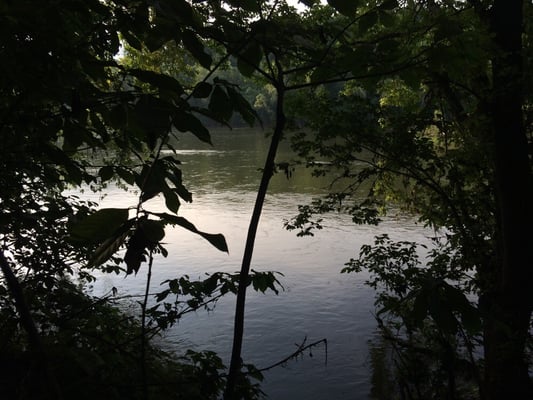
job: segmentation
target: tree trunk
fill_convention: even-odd
[[[532,180],[522,110],[523,105],[522,86],[523,81],[522,60],[522,42],[523,0],[495,0],[492,10],[491,25],[496,54],[492,61],[493,75],[492,112],[493,126],[496,208],[498,225],[496,229],[497,256],[496,269],[493,279],[492,295],[489,302],[484,334],[485,358],[485,380],[482,394],[488,400],[533,398],[533,391],[525,353],[532,307],[533,290],[532,231],[533,222],[531,209],[533,205]]]
[[[284,101],[284,95],[283,76],[281,75],[277,88],[276,123],[269,150],[265,163],[248,231],[239,279],[234,325],[233,344],[229,371],[224,396],[224,400],[237,400],[241,398],[237,390],[238,383],[242,365],[241,353],[244,333],[244,325],[246,294],[252,257],[254,248],[255,239],[269,183],[275,169],[275,159],[279,143],[282,137],[285,126]]]
[[[54,399],[58,400],[62,398],[61,391],[56,379],[49,369],[43,343],[35,323],[33,319],[22,288],[17,278],[3,252],[0,249],[0,269],[3,274],[8,288],[15,302],[15,306],[19,315],[21,325],[28,335],[28,341],[31,352],[32,361],[32,365],[27,373],[28,382],[27,389],[32,398],[38,395],[34,392],[39,392],[39,398],[43,400],[50,399]],[[7,366],[0,365],[0,369]]]

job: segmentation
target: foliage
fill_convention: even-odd
[[[256,114],[233,83],[216,78],[209,82],[191,73],[193,59],[203,67],[208,77],[218,68],[200,36],[211,22],[204,5],[193,6],[185,1],[150,2],[65,0],[43,4],[30,1],[0,3],[0,18],[3,59],[0,98],[0,132],[2,140],[0,184],[2,267],[6,280],[1,282],[3,323],[1,346],[7,350],[4,367],[14,361],[16,366],[5,380],[16,398],[34,398],[37,390],[43,398],[75,397],[136,398],[161,397],[216,398],[224,384],[223,365],[213,353],[188,353],[184,359],[175,361],[149,344],[147,339],[180,317],[172,317],[146,313],[148,293],[143,301],[140,321],[120,311],[106,298],[93,300],[70,282],[91,282],[93,270],[137,275],[143,263],[148,262],[148,286],[154,255],[168,255],[161,243],[168,227],[180,227],[199,235],[221,251],[229,251],[223,235],[203,232],[178,213],[182,202],[192,202],[192,195],[183,184],[179,160],[175,158],[170,139],[188,131],[200,140],[210,144],[210,133],[203,123],[205,117],[227,125],[236,111],[250,124],[256,120]],[[86,185],[96,189],[117,178],[139,189],[139,202],[131,207],[101,209],[62,193],[65,189]],[[189,301],[187,310],[195,310],[235,286],[235,276],[223,276],[225,286],[210,287],[212,280],[193,282],[187,277],[178,278],[182,287],[203,286],[202,292],[188,291],[197,303]],[[258,290],[276,290],[277,280],[272,273],[255,273],[249,282]],[[164,199],[168,212],[153,212],[145,208],[145,203],[158,195]],[[161,48],[180,49],[184,62],[177,67]],[[255,396],[259,390],[245,378],[241,386]],[[153,69],[153,64],[166,59],[165,68]],[[131,59],[117,57],[125,48]],[[35,328],[36,336],[22,329]],[[205,103],[195,102],[195,98],[207,99]],[[31,365],[29,378],[23,372]],[[175,74],[167,74],[172,66]]]
[[[503,276],[522,282],[523,288],[531,286],[531,276],[526,274],[531,257],[523,256],[510,273],[512,262],[503,263],[502,240],[531,243],[531,235],[512,237],[502,229],[501,218],[510,212],[500,200],[511,192],[509,185],[502,193],[500,179],[513,180],[511,175],[503,175],[494,155],[501,150],[494,146],[494,135],[501,135],[500,146],[512,141],[508,134],[513,128],[517,139],[516,152],[529,154],[529,166],[514,170],[525,178],[511,186],[523,189],[524,199],[531,194],[531,150],[524,148],[531,139],[509,125],[497,132],[493,103],[513,85],[507,82],[498,87],[492,80],[495,70],[492,65],[503,57],[494,42],[493,9],[489,2],[371,2],[363,4],[331,1],[331,5],[351,20],[337,36],[336,67],[348,70],[347,81],[340,90],[330,84],[302,91],[293,112],[305,129],[293,136],[294,148],[316,174],[335,173],[337,177],[330,196],[307,206],[301,206],[299,215],[287,223],[288,229],[300,229],[300,235],[312,234],[312,229],[322,227],[312,217],[323,212],[341,210],[351,212],[356,223],[372,223],[393,204],[403,208],[440,233],[441,238],[424,263],[420,263],[413,243],[392,243],[387,237],[378,237],[374,246],[363,246],[359,259],[352,260],[344,272],[367,270],[374,276],[368,283],[377,289],[378,320],[382,334],[392,348],[398,374],[420,368],[415,362],[427,362],[424,383],[413,376],[404,376],[402,393],[406,398],[457,397],[473,383],[483,396],[496,396],[485,388],[495,383],[496,356],[489,359],[495,331],[507,324],[508,332],[518,314],[517,305],[521,303],[525,322],[530,320],[531,308],[526,289],[502,290]],[[530,357],[522,339],[501,334],[497,340],[508,344],[497,357],[507,357],[512,347],[517,365]],[[521,367],[521,387],[528,390],[527,367]],[[531,339],[527,324],[521,323],[521,338]],[[503,70],[509,73],[517,64],[505,58]],[[485,364],[472,355],[474,348],[487,356]],[[501,312],[508,302],[514,301],[515,307],[504,316]],[[458,380],[472,377],[472,383],[462,388]],[[516,120],[505,119],[506,123],[520,125],[525,113]],[[529,109],[530,98],[524,93],[523,111]],[[530,50],[527,35],[522,52],[527,55]],[[530,205],[523,208],[524,219],[531,215]],[[504,165],[515,166],[510,155]],[[524,8],[526,15],[532,11],[528,2]],[[504,394],[500,379],[495,385]],[[517,79],[529,81],[527,73]],[[526,132],[531,128],[530,120],[525,128]],[[484,335],[482,349],[479,335]],[[515,248],[518,259],[522,253]]]
[[[0,226],[2,282],[3,343],[18,366],[26,356],[36,367],[35,390],[44,389],[43,397],[55,398],[54,369],[58,368],[59,388],[65,385],[62,375],[89,376],[80,386],[99,378],[118,391],[116,397],[146,398],[159,388],[148,385],[155,368],[181,368],[180,377],[195,375],[203,387],[190,387],[190,398],[217,396],[224,386],[220,360],[211,353],[189,353],[184,363],[175,364],[162,355],[152,364],[148,335],[175,322],[186,311],[212,306],[223,293],[244,294],[250,284],[258,291],[277,290],[278,281],[273,273],[249,273],[249,259],[239,276],[217,273],[197,282],[185,277],[170,279],[154,307],[148,308],[148,292],[141,303],[141,320],[120,325],[121,314],[104,302],[94,318],[80,318],[93,301],[72,286],[71,279],[92,280],[91,270],[137,274],[145,264],[148,288],[154,257],[168,254],[162,242],[169,227],[180,227],[200,236],[221,251],[229,251],[223,235],[204,232],[179,214],[182,202],[192,202],[192,193],[185,187],[173,144],[186,132],[211,144],[207,121],[228,126],[238,118],[252,126],[260,116],[270,120],[275,103],[275,130],[253,218],[258,221],[269,178],[275,170],[274,157],[286,126],[307,128],[292,140],[304,163],[315,168],[316,174],[337,173],[330,196],[300,209],[301,215],[287,225],[305,235],[322,227],[312,214],[336,210],[350,211],[355,223],[376,223],[392,201],[418,216],[423,223],[441,231],[442,239],[421,268],[414,245],[379,237],[374,247],[363,247],[359,260],[352,260],[344,271],[369,270],[373,275],[369,283],[377,289],[380,328],[390,343],[414,349],[424,345],[437,353],[412,358],[404,367],[422,358],[429,372],[417,388],[432,387],[435,395],[457,395],[464,360],[473,371],[480,363],[471,355],[483,323],[487,383],[498,388],[496,361],[502,357],[528,380],[525,351],[532,306],[526,295],[533,284],[529,270],[531,235],[512,233],[531,221],[531,108],[529,68],[530,36],[531,3],[513,2],[509,8],[501,8],[502,0],[422,2],[393,0],[302,2],[307,8],[300,13],[284,2],[252,1],[92,1],[61,0],[44,4],[28,1],[0,2],[1,52],[3,56],[0,83]],[[121,355],[109,360],[110,365],[125,365],[119,380],[140,381],[140,392],[121,392],[121,385],[100,375],[102,360],[92,359],[87,367],[72,359],[75,370],[63,371],[54,357],[75,354],[78,338],[84,351],[99,354],[107,345],[82,336],[111,321],[123,327],[116,332],[129,338],[137,331],[141,350],[133,370]],[[139,190],[139,201],[130,207],[102,209],[63,194],[66,187],[99,186],[118,178]],[[238,351],[229,371],[229,397],[258,397],[260,389],[242,377],[262,378],[253,367],[243,364]],[[75,315],[79,335],[69,336],[60,315]],[[152,212],[146,202],[158,196],[165,200],[166,212]],[[513,28],[524,24],[524,32],[506,28],[504,17],[514,18]],[[252,224],[246,257],[251,258],[254,237]],[[23,382],[13,379],[15,391]]]
[[[89,399],[97,397],[112,399],[143,399],[139,364],[138,344],[141,332],[138,320],[119,309],[111,296],[104,298],[92,298],[68,281],[64,280],[49,290],[33,294],[30,303],[40,329],[46,350],[49,376],[43,376],[32,360],[31,354],[24,350],[26,341],[25,336],[17,327],[13,317],[15,311],[12,305],[2,307],[2,363],[9,366],[0,377],[6,398],[36,398],[42,395],[39,379],[53,379],[59,388],[62,398],[72,398]],[[199,354],[194,358],[189,353],[181,359],[150,346],[147,360],[149,379],[150,395],[157,398],[168,398],[215,399],[223,383],[221,361],[207,355]],[[205,366],[198,366],[200,362],[218,367],[208,372]]]

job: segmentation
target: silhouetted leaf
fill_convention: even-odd
[[[372,11],[365,14],[360,18],[358,24],[360,34],[361,33],[365,33],[375,25],[378,21],[378,12],[376,11]]]
[[[212,90],[212,86],[210,83],[206,82],[199,82],[195,87],[192,93],[192,96],[196,98],[206,98],[210,95]]]
[[[101,168],[100,169],[98,173],[98,174],[102,180],[102,181],[106,181],[112,178],[114,174],[114,170],[113,167],[109,166],[105,166]]]
[[[135,175],[131,172],[124,168],[121,168],[119,167],[115,169],[120,178],[130,185],[133,185],[135,182]]]
[[[233,108],[232,103],[229,98],[225,90],[218,84],[214,89],[208,107],[211,112],[219,117],[223,120],[228,122],[231,117],[233,112]]]
[[[171,90],[179,94],[183,94],[183,89],[180,83],[175,79],[170,76],[152,71],[139,69],[130,69],[128,72],[142,81],[150,84],[160,89]]]
[[[180,205],[180,203],[177,195],[172,190],[168,190],[164,192],[163,193],[163,194],[165,198],[165,203],[168,209],[173,212],[176,213],[178,212]]]
[[[176,112],[173,117],[173,124],[179,131],[184,132],[188,131],[195,135],[199,139],[204,142],[211,144],[211,138],[208,129],[202,124],[200,120],[193,115],[189,113],[183,112]]]
[[[263,54],[262,48],[257,41],[251,41],[241,52],[238,57],[237,66],[240,72],[245,76],[249,77],[255,72],[256,68],[260,64]]]
[[[188,230],[201,236],[211,243],[215,247],[220,251],[229,252],[227,244],[225,238],[222,234],[211,234],[200,231],[190,222],[186,219],[182,217],[172,215],[165,213],[158,213],[154,214],[161,218],[163,222],[173,225],[178,225]]]
[[[239,7],[247,11],[255,12],[259,12],[261,10],[260,6],[260,2],[257,0],[229,0],[228,3],[235,7]]]
[[[129,232],[126,230],[120,230],[119,233],[107,239],[101,244],[98,247],[90,259],[87,267],[89,268],[96,267],[103,264],[117,252],[124,243],[127,237]]]
[[[395,8],[399,7],[398,0],[384,0],[378,7],[379,9],[386,10],[392,10]]]
[[[127,250],[124,259],[125,264],[126,262],[127,269],[126,273],[128,274],[135,273],[135,275],[138,271],[142,262],[145,261],[145,249],[149,244],[146,239],[141,229],[138,228],[130,239],[127,246]]]
[[[234,110],[238,112],[249,125],[252,126],[256,120],[259,120],[259,116],[255,110],[241,94],[234,88],[228,87],[227,90],[229,96],[233,104]]]
[[[411,314],[416,325],[421,326],[422,322],[426,317],[428,313],[428,293],[424,290],[420,290],[416,295],[413,303],[412,314]]]
[[[152,244],[152,245],[159,242],[163,239],[165,235],[164,226],[163,222],[154,220],[144,219],[139,224],[141,230],[145,238],[147,243]]]
[[[96,243],[102,242],[123,225],[128,219],[128,209],[124,208],[107,208],[99,210],[85,218],[85,219],[73,226],[70,230],[72,240]]]
[[[355,13],[357,10],[358,5],[358,1],[356,0],[328,0],[328,4],[331,6],[340,13],[350,17],[353,17]]]
[[[209,69],[211,65],[212,59],[210,55],[206,53],[203,45],[195,33],[189,30],[184,30],[183,33],[182,40],[185,47],[199,62],[204,68]]]

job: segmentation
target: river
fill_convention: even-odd
[[[273,177],[260,222],[252,265],[255,270],[277,271],[283,274],[279,278],[285,289],[278,294],[249,292],[247,303],[243,352],[243,360],[260,368],[273,364],[291,354],[306,337],[308,343],[327,338],[327,349],[322,343],[284,366],[267,371],[262,388],[269,398],[276,400],[347,400],[370,399],[371,373],[368,341],[375,337],[374,292],[364,284],[365,274],[339,274],[344,263],[356,256],[362,244],[372,243],[375,235],[387,233],[394,239],[427,242],[430,233],[408,216],[396,215],[388,217],[378,226],[355,226],[348,216],[336,214],[324,216],[324,228],[313,237],[299,237],[283,228],[283,221],[296,213],[298,204],[304,204],[327,190],[327,180],[313,178],[303,167],[295,171],[291,180],[281,173]],[[186,274],[193,279],[215,271],[235,272],[239,270],[248,226],[262,167],[269,143],[263,132],[238,130],[230,132],[218,132],[213,135],[213,148],[186,136],[177,146],[179,158],[182,162],[184,181],[195,197],[192,204],[182,204],[179,214],[187,218],[203,231],[225,234],[231,253],[221,253],[200,237],[180,229],[168,230],[165,239],[170,256],[155,259],[151,292],[159,291],[159,282]],[[217,352],[228,365],[231,348],[235,296],[226,296],[212,312],[199,312],[187,315],[166,333],[164,343],[176,349],[212,350]],[[145,286],[146,269],[142,267],[136,277],[101,276],[94,286],[94,293],[101,294],[116,286],[120,294],[142,294]],[[102,207],[135,205],[136,195],[110,187],[101,202]],[[290,157],[288,146],[283,143],[277,161],[283,161]],[[149,207],[162,208],[162,200],[154,199]]]

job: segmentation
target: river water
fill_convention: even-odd
[[[262,388],[272,400],[353,400],[370,398],[371,372],[368,342],[375,336],[374,305],[374,291],[364,285],[365,274],[339,274],[344,263],[356,256],[362,244],[372,243],[375,235],[387,232],[393,239],[426,242],[430,233],[409,217],[398,215],[387,217],[380,226],[355,226],[348,216],[335,214],[324,217],[324,228],[313,237],[298,238],[295,233],[284,230],[282,221],[296,214],[298,204],[304,204],[327,190],[327,179],[314,179],[306,169],[297,169],[290,180],[281,173],[273,177],[260,222],[252,264],[254,270],[278,271],[284,275],[279,277],[284,289],[279,295],[256,293],[250,289],[247,301],[243,355],[244,362],[254,364],[259,368],[271,365],[291,354],[307,338],[306,344],[327,338],[327,349],[322,343],[295,360],[266,372]],[[182,229],[168,230],[165,239],[169,257],[155,259],[151,292],[160,290],[159,282],[186,274],[192,279],[213,271],[235,272],[239,270],[248,225],[269,140],[263,132],[238,131],[214,133],[212,147],[186,137],[177,144],[178,157],[182,162],[184,182],[193,193],[194,203],[182,205],[179,214],[187,218],[203,231],[224,234],[229,245],[230,255],[218,251],[202,238]],[[231,348],[235,296],[226,296],[212,312],[199,312],[187,315],[165,335],[164,342],[175,349],[215,350],[228,365]],[[144,290],[146,269],[142,267],[136,277],[102,276],[94,286],[95,294],[101,294],[116,286],[120,294],[141,294]],[[111,187],[101,202],[101,207],[135,206],[136,195]],[[284,161],[291,156],[287,145],[282,145],[277,161]],[[148,207],[163,209],[162,200],[154,199]]]

